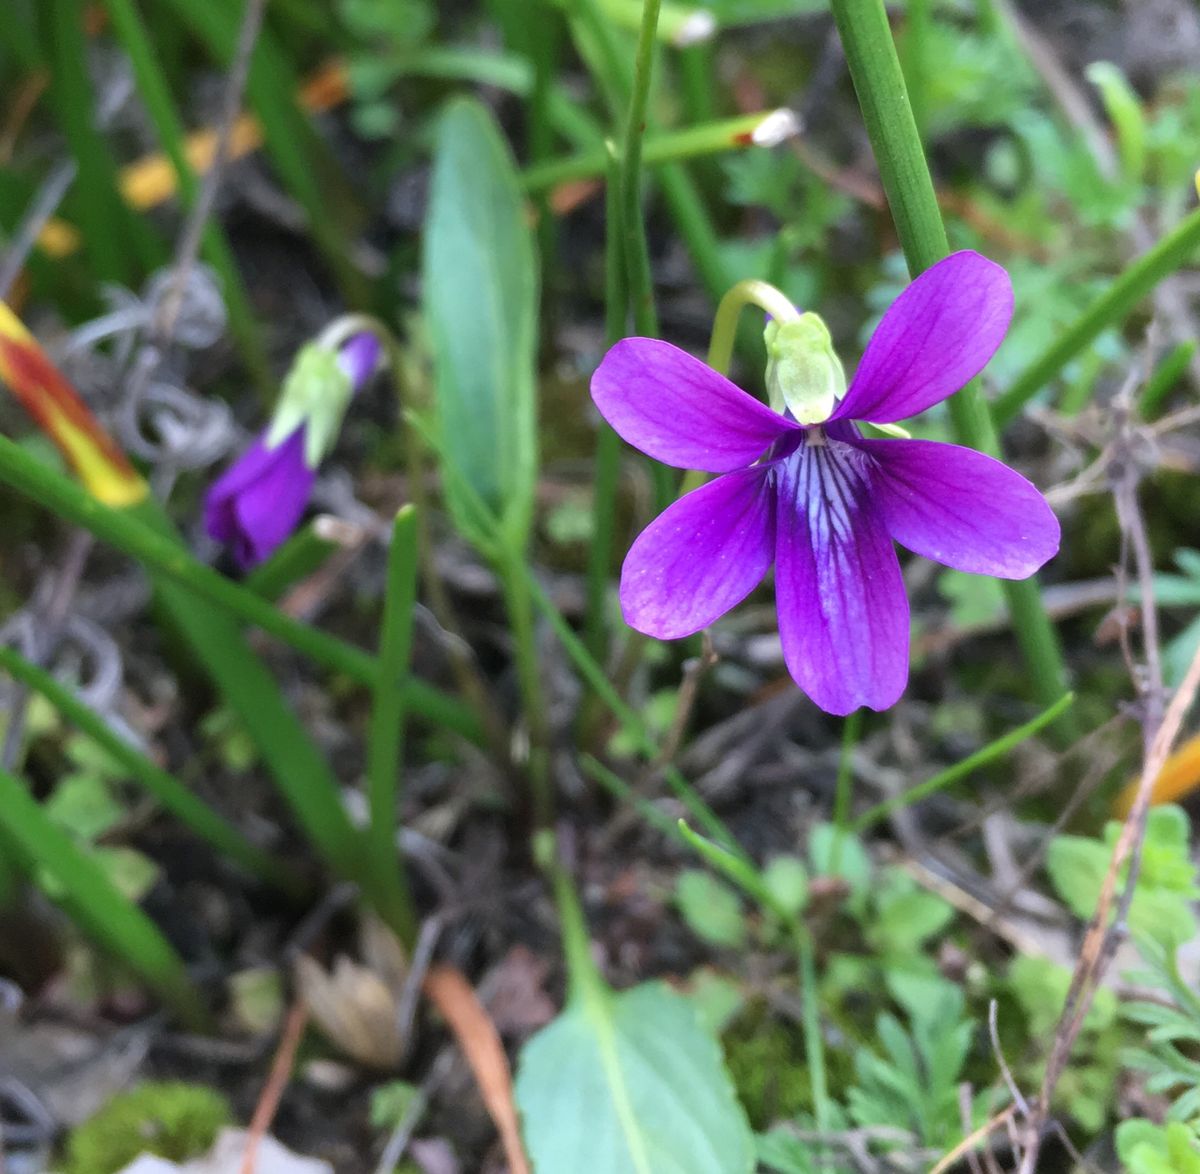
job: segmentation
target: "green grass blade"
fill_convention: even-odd
[[[883,0],[832,0],[832,7],[868,135],[909,268],[914,277],[949,254],[948,240],[906,89]],[[1066,690],[1066,668],[1058,636],[1044,608],[1036,578],[1002,582],[1017,639],[1030,673],[1034,695],[1044,704],[1053,704]],[[959,441],[996,457],[1001,451],[989,411],[976,379],[950,398],[947,405]]]
[[[203,1029],[209,1018],[179,956],[151,920],[135,905],[128,901],[113,885],[99,865],[76,846],[66,833],[51,821],[18,778],[0,768],[0,848],[17,859],[31,875],[52,877],[48,896],[65,907],[74,921],[103,947],[139,975],[190,1027]]]
[[[285,615],[263,598],[199,562],[179,542],[154,524],[148,524],[146,515],[112,509],[95,500],[74,482],[47,466],[7,438],[0,436],[0,482],[87,530],[182,588],[194,606],[197,599],[209,600],[231,614],[270,633],[326,667],[367,686],[373,686],[378,668],[374,657],[344,641]],[[413,712],[477,742],[483,740],[478,718],[464,703],[413,677],[403,684]]]
[[[869,809],[854,822],[853,831],[857,834],[886,818],[895,811],[919,801],[951,785],[992,761],[1000,757],[1062,716],[1074,702],[1074,694],[1068,693],[1033,719],[1002,736],[960,762],[907,791]]]
[[[0,667],[14,678],[43,696],[73,724],[100,746],[109,757],[127,771],[132,780],[157,799],[163,807],[222,854],[265,882],[295,894],[303,889],[299,876],[292,868],[251,842],[173,776],[158,766],[112,730],[107,723],[50,673],[24,659],[11,648],[0,644]]]
[[[1200,209],[1193,212],[1125,269],[1099,297],[1072,323],[1056,335],[1054,340],[993,404],[993,415],[998,427],[1004,428],[1040,389],[1107,328],[1120,322],[1161,281],[1190,260],[1200,248]]]
[[[417,597],[418,560],[417,519],[413,506],[402,507],[395,520],[388,556],[385,607],[379,653],[380,672],[375,686],[367,750],[367,784],[370,818],[368,839],[371,867],[377,888],[378,911],[410,949],[416,942],[416,920],[396,840],[397,803],[406,717],[405,697],[397,683],[407,674],[411,655],[413,618]]]
[[[244,586],[263,598],[275,602],[296,584],[317,570],[338,547],[337,543],[318,534],[315,523],[308,523],[284,542],[268,560],[251,570],[244,579]]]
[[[84,4],[79,0],[45,0],[41,13],[43,38],[48,49],[50,98],[78,170],[74,193],[66,206],[80,227],[84,249],[96,279],[134,286],[140,277],[166,259],[163,245],[152,236],[147,224],[128,209],[118,191],[117,169],[109,145],[98,126],[87,59],[84,26]]]

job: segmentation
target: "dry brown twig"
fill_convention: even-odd
[[[258,1145],[269,1129],[289,1080],[298,1047],[308,1020],[308,1005],[302,997],[298,997],[293,1004],[285,1021],[280,1041],[268,1077],[248,1128],[240,1174],[254,1174]]]
[[[1134,673],[1142,707],[1144,759],[1136,797],[1118,839],[1098,897],[1097,910],[1088,927],[1048,1057],[1042,1087],[1025,1120],[1020,1174],[1034,1174],[1052,1097],[1102,978],[1124,937],[1125,925],[1137,880],[1153,784],[1166,761],[1200,685],[1200,650],[1194,658],[1183,681],[1167,706],[1158,645],[1158,622],[1154,599],[1152,554],[1137,496],[1140,473],[1131,449],[1135,380],[1130,380],[1115,403],[1116,435],[1113,446],[1113,492],[1118,518],[1135,566],[1141,598],[1143,644],[1146,666],[1141,682]],[[1124,885],[1118,894],[1122,869],[1129,865]]]

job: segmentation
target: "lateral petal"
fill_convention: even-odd
[[[862,440],[859,446],[875,460],[875,501],[892,538],[915,553],[963,571],[1019,580],[1033,574],[1059,550],[1060,524],[1043,495],[1026,478],[988,455],[956,445],[920,440]]]
[[[678,500],[644,530],[631,547],[621,573],[620,598],[624,615],[631,628],[661,639],[676,639],[701,630],[744,599],[763,578],[773,559],[774,495],[768,480],[769,465],[724,474]]]
[[[621,340],[610,349],[592,377],[591,392],[600,413],[623,439],[651,457],[674,467],[721,473],[743,468],[760,458],[779,436],[798,431],[800,426],[784,418],[697,359],[667,342],[638,337]]]

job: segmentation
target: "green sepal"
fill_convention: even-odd
[[[309,469],[316,469],[335,443],[353,391],[352,379],[340,364],[334,349],[310,341],[299,350],[284,382],[279,402],[264,442],[268,449],[273,449],[287,439],[298,427],[305,426],[304,460]]]

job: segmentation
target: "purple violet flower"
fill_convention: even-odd
[[[1030,576],[1058,551],[1061,527],[1044,498],[1030,482],[1002,463],[969,448],[919,439],[864,439],[853,419],[884,426],[915,415],[950,396],[983,369],[1004,337],[1012,312],[1012,287],[1004,269],[972,251],[951,255],[915,279],[883,316],[844,395],[820,423],[799,424],[792,415],[775,412],[696,359],[664,341],[632,337],[612,346],[592,379],[592,395],[601,413],[625,440],[666,465],[721,474],[673,504],[636,539],[625,560],[619,593],[625,618],[634,629],[661,639],[681,638],[708,626],[752,592],[774,562],[779,627],[787,667],[801,689],[827,713],[845,715],[862,706],[882,711],[896,702],[906,686],[909,654],[909,607],[893,542],[958,570],[1014,579]]]
[[[288,378],[272,423],[208,490],[204,506],[205,529],[211,537],[229,546],[235,562],[243,571],[264,561],[296,528],[305,511],[316,476],[316,468],[334,442],[348,399],[364,385],[379,360],[382,345],[372,333],[364,332],[353,335],[332,355],[318,343],[302,349]]]

